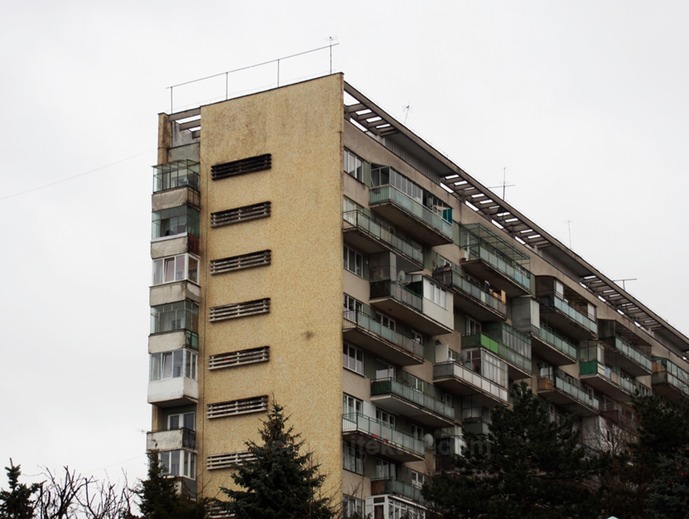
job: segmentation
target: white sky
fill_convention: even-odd
[[[82,473],[118,480],[125,469],[131,482],[145,474],[145,436],[151,412],[146,404],[151,176],[155,159],[157,112],[169,111],[169,85],[326,45],[335,36],[334,66],[347,80],[412,129],[489,187],[501,184],[506,166],[507,200],[562,241],[573,249],[612,279],[638,278],[627,283],[627,290],[682,331],[689,333],[689,279],[685,273],[689,250],[683,205],[689,186],[686,155],[689,138],[689,5],[686,1],[584,0],[558,1],[290,1],[113,1],[5,2],[0,40],[0,96],[4,123],[0,127],[0,217],[5,223],[0,268],[6,274],[0,306],[0,395],[3,419],[0,424],[0,468],[12,457],[28,475],[67,464]],[[328,71],[327,51],[313,60],[283,64],[283,77],[315,75]],[[33,190],[84,173],[89,174],[45,188]],[[218,85],[212,96],[224,95],[224,85]],[[207,96],[185,102],[208,102]]]

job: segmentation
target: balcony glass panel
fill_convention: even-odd
[[[689,373],[681,368],[671,361],[667,359],[658,357],[654,357],[653,376],[653,384],[667,383],[675,387],[689,397]]]
[[[597,333],[597,322],[572,307],[562,298],[556,295],[551,295],[540,298],[540,304],[545,307],[552,307],[558,310],[580,325],[587,329],[593,333]]]
[[[423,263],[423,251],[422,246],[412,240],[402,238],[394,233],[387,227],[383,225],[374,218],[359,210],[352,211],[347,211],[343,213],[343,220],[365,233],[381,241],[403,255],[419,263]]]
[[[446,404],[434,395],[423,392],[399,381],[387,378],[389,379],[380,379],[372,381],[371,386],[371,396],[391,394],[396,395],[404,399],[443,416],[450,418],[454,418],[454,410],[452,406]]]
[[[462,293],[469,295],[474,299],[491,308],[503,315],[507,315],[506,303],[500,300],[494,293],[484,290],[478,282],[472,280],[458,271],[458,267],[453,266],[449,269],[438,268],[434,271],[433,277],[444,285],[451,287]]]
[[[152,212],[152,239],[178,235],[186,233],[195,236],[199,236],[199,211],[191,206],[185,205]]]
[[[555,387],[579,401],[590,407],[598,410],[600,406],[598,400],[593,397],[593,395],[588,392],[579,385],[577,381],[562,371],[558,369],[555,375]]]
[[[371,282],[371,286],[370,295],[371,299],[386,297],[390,297],[407,305],[422,313],[423,310],[422,296],[418,295],[399,283],[389,280],[379,281]]]
[[[392,479],[374,479],[371,483],[371,495],[393,494],[405,497],[419,503],[423,503],[424,500],[421,494],[421,489],[400,481]]]
[[[345,320],[355,323],[361,328],[390,342],[402,348],[419,357],[423,357],[423,344],[419,341],[404,335],[383,325],[372,317],[362,311],[358,312],[350,310],[344,310],[343,316]]]
[[[195,335],[198,331],[198,305],[191,301],[185,300],[151,307],[151,334],[163,333],[180,330],[187,330],[191,332]],[[198,337],[190,336],[187,340],[198,347]]]
[[[412,198],[394,186],[388,184],[370,188],[370,205],[385,203],[390,203],[398,207],[419,220],[432,227],[442,234],[449,238],[452,238],[452,230],[451,215],[449,220],[445,219],[443,215],[437,213],[425,206],[420,202]],[[452,214],[448,212],[447,215]]]
[[[541,323],[540,329],[536,329],[536,333],[541,340],[549,345],[573,358],[577,358],[577,348],[576,344],[560,336],[553,331],[554,330],[544,323]]]
[[[486,348],[494,353],[504,360],[526,372],[531,372],[532,363],[530,358],[531,352],[530,342],[516,335],[516,333],[510,329],[506,327],[502,329],[503,340],[496,340],[485,333],[477,334],[463,337],[462,342],[463,348],[480,347]],[[500,328],[496,331],[500,334]]]
[[[343,432],[360,432],[378,438],[382,440],[396,445],[419,456],[423,456],[424,452],[424,442],[415,438],[411,435],[400,431],[384,422],[360,413],[343,415]]]
[[[154,166],[155,171],[154,175],[153,192],[157,192],[175,188],[188,186],[198,190],[199,188],[199,162],[184,160],[174,161],[167,164],[162,164]]]
[[[652,371],[652,363],[651,359],[635,349],[627,342],[619,337],[615,337],[614,344],[615,349],[624,355],[649,371]]]

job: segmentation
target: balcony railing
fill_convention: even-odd
[[[464,394],[478,393],[483,393],[490,396],[493,400],[497,400],[504,403],[508,402],[508,393],[507,389],[464,366],[459,361],[448,361],[434,364],[433,370],[434,380],[439,379],[451,378],[461,382],[461,384],[472,389]]]
[[[383,339],[405,350],[416,357],[423,357],[424,348],[422,343],[398,332],[382,325],[382,324],[363,312],[356,312],[345,309],[343,316],[345,320],[354,323],[359,327],[366,331]]]
[[[417,457],[423,457],[424,453],[424,442],[415,438],[411,435],[400,431],[385,422],[376,419],[359,413],[343,415],[343,433],[360,433],[382,444],[380,453],[395,457],[395,448],[407,452]],[[388,444],[391,449],[389,453],[385,453],[385,445]]]
[[[639,365],[647,371],[652,372],[652,362],[650,358],[635,349],[625,341],[618,337],[615,337],[614,342],[614,347],[618,352]]]
[[[373,479],[371,482],[371,495],[395,494],[412,500],[418,503],[423,503],[424,500],[421,494],[421,489],[413,486],[413,485],[392,479]]]
[[[657,357],[653,357],[653,364],[652,385],[669,385],[681,393],[686,397],[689,397],[689,373],[668,359]]]
[[[583,377],[592,375],[601,377],[610,383],[620,388],[629,395],[634,395],[638,391],[643,392],[643,386],[639,385],[636,381],[624,377],[619,373],[607,366],[595,360],[583,362],[580,363],[580,375]]]
[[[557,350],[573,359],[577,359],[577,348],[575,344],[561,337],[557,334],[549,327],[543,323],[541,323],[541,327],[536,330],[536,334],[540,340]]]
[[[368,235],[382,242],[397,252],[419,264],[423,264],[423,250],[422,246],[413,241],[404,239],[397,235],[393,234],[391,230],[381,224],[374,218],[359,210],[348,211],[343,213],[343,219],[345,228],[351,226]]]
[[[593,334],[597,334],[597,321],[585,315],[574,308],[570,304],[560,297],[554,294],[542,297],[538,300],[543,308],[554,308],[574,321],[578,324],[586,329]]]
[[[471,282],[468,278],[455,270],[455,268],[447,269],[440,268],[435,270],[433,274],[434,279],[444,285],[470,297],[478,303],[487,306],[502,316],[506,316],[507,311],[506,304],[490,291],[485,290],[476,284]]]
[[[526,269],[517,263],[505,257],[494,252],[488,244],[474,243],[466,248],[469,254],[465,261],[481,260],[522,288],[526,293],[532,293],[532,274]]]
[[[555,377],[549,376],[542,376],[538,378],[538,392],[556,389],[567,395],[574,400],[584,405],[589,408],[596,410],[600,409],[599,401],[591,394],[582,388],[573,380],[567,377],[561,370],[557,370]]]
[[[444,218],[439,214],[426,207],[421,203],[413,199],[398,189],[393,186],[387,184],[370,188],[370,197],[369,202],[371,206],[379,204],[384,204],[389,203],[394,205],[418,220],[433,228],[446,237],[451,240],[452,238],[452,223]]]
[[[375,380],[371,382],[371,396],[385,395],[392,394],[442,416],[452,419],[454,418],[454,408],[450,405],[446,404],[432,395],[422,392],[396,380],[390,379],[384,379],[380,380]]]
[[[400,284],[389,280],[371,282],[370,295],[371,299],[389,297],[411,307],[419,312],[423,312],[423,302],[421,296],[409,290]]]

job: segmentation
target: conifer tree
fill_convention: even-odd
[[[20,465],[15,466],[10,458],[10,466],[6,468],[9,490],[0,490],[0,519],[31,519],[34,515],[35,503],[32,496],[41,488],[39,484],[28,485],[19,482],[21,471]]]
[[[434,504],[442,516],[451,518],[522,519],[590,518],[596,516],[594,493],[586,484],[596,468],[594,461],[588,458],[572,419],[552,420],[544,403],[523,384],[510,389],[513,407],[497,406],[491,412],[492,421],[488,435],[466,435],[468,446],[463,456],[456,458],[454,470],[433,476],[422,491],[425,498]]]
[[[334,517],[334,513],[327,498],[322,497],[320,491],[325,477],[319,473],[319,467],[313,461],[311,452],[300,453],[303,443],[299,434],[295,434],[292,427],[285,425],[289,418],[284,416],[284,408],[277,403],[273,403],[260,431],[261,442],[247,441],[246,446],[254,459],[236,467],[232,477],[239,489],[222,489],[230,499],[223,504],[226,510],[234,515],[235,519],[330,519]]]

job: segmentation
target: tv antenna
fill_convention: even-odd
[[[616,283],[621,282],[623,290],[626,290],[626,281],[634,281],[638,279],[636,278],[622,278],[620,279],[614,279],[613,281]]]
[[[503,170],[503,181],[501,185],[495,186],[489,186],[490,189],[502,188],[502,199],[505,200],[506,196],[506,188],[509,187],[514,187],[517,185],[513,184],[507,184],[506,181],[506,167],[504,167]]]
[[[404,108],[403,106],[403,111],[405,112],[404,125],[406,126],[409,113],[411,110],[411,106],[409,100],[408,103]]]

